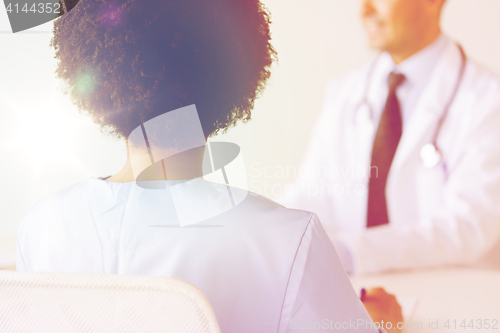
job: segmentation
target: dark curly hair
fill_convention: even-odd
[[[270,68],[277,55],[270,42],[269,14],[259,0],[91,0],[71,1],[67,13],[54,22],[52,45],[55,50],[55,58],[59,60],[56,75],[69,84],[68,92],[79,109],[89,114],[95,122],[112,134],[127,137],[131,131],[142,123],[168,111],[192,104],[196,104],[204,132],[206,137],[233,126],[240,120],[244,122],[250,119],[254,102],[270,77]]]

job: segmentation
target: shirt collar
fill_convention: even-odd
[[[404,75],[408,83],[413,84],[425,83],[431,75],[438,60],[446,46],[447,39],[442,33],[434,42],[422,50],[413,55],[396,66],[396,70]]]
[[[403,61],[399,64],[395,64],[391,56],[386,51],[381,55],[385,70],[385,76],[388,77],[389,73],[393,71],[403,74],[406,78],[405,85],[409,85],[413,86],[425,84],[430,77],[437,61],[447,45],[448,39],[445,35],[441,34],[436,40],[426,47]]]

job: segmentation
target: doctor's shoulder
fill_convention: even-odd
[[[457,96],[457,102],[453,108],[454,110],[453,114],[458,118],[457,122],[463,126],[464,132],[468,132],[478,134],[483,137],[486,129],[497,132],[496,128],[500,123],[500,75],[483,66],[472,60],[468,60],[467,66],[462,83],[462,85]]]
[[[342,115],[350,109],[347,105],[358,103],[361,97],[362,87],[364,87],[368,71],[370,67],[367,65],[347,73],[330,79],[326,85],[323,103],[322,111],[316,123],[331,123],[336,121],[335,117],[342,117]]]
[[[357,87],[364,82],[366,78],[366,74],[369,69],[368,65],[359,68],[348,72],[338,76],[330,78],[326,84],[325,93],[325,103],[330,99],[336,99],[344,97],[351,91]]]
[[[500,102],[500,73],[497,73],[480,64],[473,60],[469,60],[464,80],[466,84],[463,88],[467,91],[471,92],[477,101],[484,101],[485,99],[494,103]]]

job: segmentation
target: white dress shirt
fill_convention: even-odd
[[[395,63],[389,53],[385,52],[380,55],[376,62],[372,78],[368,88],[368,101],[373,108],[374,116],[377,123],[380,118],[386,102],[388,94],[388,77],[391,72],[395,72],[405,75],[405,81],[397,88],[397,95],[400,106],[403,124],[404,128],[411,113],[417,104],[424,90],[427,85],[438,60],[442,54],[450,40],[445,35],[441,34],[436,40],[425,48],[406,59],[402,62],[398,64]]]
[[[181,278],[191,282],[204,292],[213,308],[223,333],[292,332],[298,328],[315,327],[306,331],[324,331],[325,325],[342,324],[344,332],[377,332],[377,330],[360,327],[353,328],[352,322],[372,322],[354,291],[329,239],[315,214],[286,208],[258,195],[231,188],[233,196],[246,195],[245,199],[235,207],[199,223],[181,227],[169,190],[147,190],[134,183],[115,183],[91,178],[37,202],[29,211],[20,226],[18,236],[18,270],[38,271],[151,275]],[[175,184],[176,196],[185,200],[205,198],[214,211],[227,205],[228,188],[197,178],[186,182],[164,181],[170,191]],[[321,323],[322,328],[317,327],[314,323]]]

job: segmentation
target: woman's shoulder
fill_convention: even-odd
[[[62,218],[64,203],[71,199],[70,201],[76,204],[74,208],[78,205],[83,205],[90,185],[89,179],[85,180],[71,185],[52,193],[37,199],[29,208],[21,222],[20,226],[20,230],[27,227],[34,228],[45,223],[53,223]]]
[[[264,228],[270,232],[273,230],[278,233],[287,232],[302,234],[311,223],[315,225],[320,223],[317,217],[313,212],[296,209],[291,209],[262,195],[252,192],[240,189],[231,188],[232,193],[246,192],[246,198],[238,205],[233,208],[232,212],[234,217],[230,223],[235,223],[236,219],[239,224],[245,225],[253,229],[256,225]]]
[[[38,199],[34,202],[30,208],[30,210],[41,211],[47,210],[48,207],[52,207],[61,203],[66,197],[71,196],[78,195],[80,196],[87,192],[89,187],[92,179],[88,178],[84,180],[77,183],[72,184],[65,187],[56,191],[46,195]]]
[[[275,201],[270,198],[264,196],[253,192],[248,192],[249,198],[249,202],[257,207],[260,207],[261,214],[262,213],[270,211],[275,211],[286,216],[291,217],[302,220],[309,221],[316,215],[312,212],[296,209],[289,208]]]
[[[81,182],[74,184],[37,200],[26,213],[19,226],[17,235],[18,251],[18,260],[22,259],[22,266],[27,270],[50,271],[78,271],[76,265],[85,261],[87,257],[93,260],[87,253],[93,249],[99,249],[99,241],[96,235],[94,223],[92,223],[93,215],[89,202],[92,182],[88,179]]]

